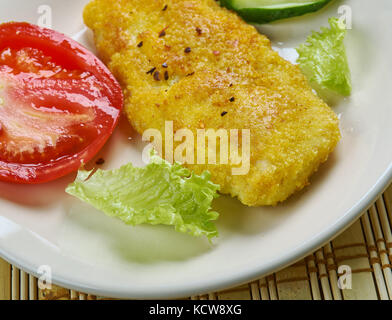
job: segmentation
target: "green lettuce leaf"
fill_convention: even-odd
[[[210,181],[210,173],[206,171],[199,176],[177,163],[172,165],[155,154],[152,154],[150,163],[142,168],[135,167],[130,163],[118,169],[107,171],[99,169],[95,172],[81,170],[78,174],[76,180],[66,188],[66,192],[102,211],[109,216],[118,218],[129,225],[150,224],[155,225],[160,224],[174,226],[176,231],[190,234],[194,236],[205,236],[210,239],[219,235],[213,222],[220,214],[211,210],[211,204],[213,199],[218,197],[219,186]]]
[[[346,29],[339,26],[339,20],[336,18],[329,18],[330,29],[323,27],[320,32],[314,32],[308,38],[306,43],[301,45],[297,50],[299,57],[298,61],[302,70],[309,80],[312,85],[317,84],[314,86],[317,91],[328,89],[338,93],[344,96],[349,96],[352,90],[351,83],[350,69],[348,64],[344,40],[346,33]]]

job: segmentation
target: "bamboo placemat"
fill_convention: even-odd
[[[307,300],[388,300],[392,299],[392,228],[392,185],[365,214],[345,232],[329,243],[304,259],[285,269],[269,276],[236,288],[201,296],[187,297],[187,299],[206,300],[250,299],[257,300],[292,300],[296,299]],[[51,290],[40,290],[34,277],[0,259],[0,299],[25,300],[29,299],[52,300],[94,300],[103,298],[73,291],[53,285]],[[341,266],[348,266],[351,270],[352,288],[341,290],[338,285],[338,279],[342,277]]]

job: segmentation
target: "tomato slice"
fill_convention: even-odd
[[[123,105],[123,95],[119,85],[111,73],[97,57],[73,40],[57,32],[26,23],[8,23],[0,25],[0,180],[12,182],[32,184],[47,182],[69,174],[91,159],[103,146],[112,133],[118,122]]]

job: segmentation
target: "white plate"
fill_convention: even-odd
[[[73,177],[68,177],[56,182],[40,186],[20,186],[0,183],[0,254],[9,261],[37,276],[40,265],[50,265],[54,283],[85,292],[114,297],[142,298],[187,296],[224,288],[254,279],[286,266],[320,246],[354,221],[383,190],[392,176],[391,160],[392,118],[392,2],[388,0],[371,1],[365,0],[338,1],[318,14],[265,26],[261,28],[280,47],[293,47],[302,42],[311,30],[327,24],[328,17],[337,15],[338,6],[344,3],[352,7],[353,27],[347,38],[348,53],[353,77],[353,96],[333,106],[341,117],[342,141],[332,157],[313,178],[311,186],[282,205],[274,208],[246,208],[233,199],[223,198],[215,203],[221,214],[218,224],[221,236],[211,247],[207,241],[176,233],[171,228],[144,226],[133,228],[114,220],[66,195],[63,190]],[[102,153],[107,161],[105,167],[116,167],[129,161],[139,164],[141,147],[137,137],[124,121]],[[83,28],[81,14],[85,1],[45,0],[52,7],[54,28],[73,36]],[[37,24],[39,0],[0,0],[0,21],[27,20]],[[87,33],[78,36],[87,45],[92,45]]]

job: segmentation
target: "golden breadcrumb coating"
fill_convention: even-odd
[[[207,168],[211,173],[213,181],[221,185],[221,192],[235,197],[248,206],[275,205],[308,184],[308,179],[328,157],[340,139],[337,115],[320,99],[316,96],[298,67],[286,61],[271,49],[270,41],[252,26],[245,23],[235,14],[221,7],[213,0],[94,0],[85,7],[84,18],[86,25],[94,31],[96,45],[102,59],[109,67],[123,86],[125,97],[125,110],[131,124],[140,134],[150,128],[157,128],[164,134],[165,119],[174,121],[174,130],[188,128],[195,132],[197,128],[251,129],[251,149],[250,170],[247,175],[232,175],[232,165],[186,165],[199,174]]]

